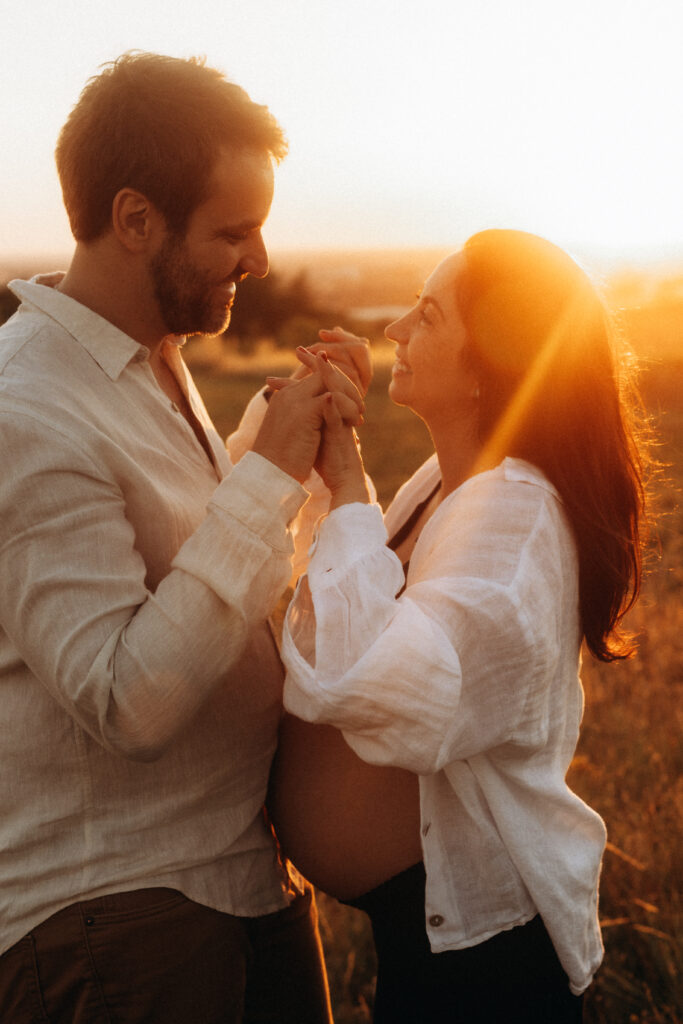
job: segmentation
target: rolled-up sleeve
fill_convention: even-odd
[[[562,583],[546,562],[555,526],[546,491],[526,485],[482,481],[444,504],[425,529],[412,558],[407,589],[397,598],[404,577],[397,557],[386,546],[386,537],[379,508],[350,504],[332,512],[323,523],[309,569],[289,613],[283,640],[283,658],[288,670],[285,692],[286,709],[303,719],[331,724],[342,730],[350,746],[366,761],[399,766],[421,774],[435,772],[449,763],[506,743],[541,744],[547,724],[546,679],[557,650],[557,604],[552,589]]]

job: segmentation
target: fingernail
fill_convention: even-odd
[[[327,352],[323,351],[319,353],[320,357],[326,362],[329,362],[329,358]]]

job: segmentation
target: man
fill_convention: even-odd
[[[269,268],[261,231],[273,198],[273,163],[286,152],[281,129],[267,110],[202,62],[141,54],[124,56],[88,83],[59,136],[56,162],[77,247],[67,273],[12,284],[23,305],[0,331],[0,719],[0,1021],[50,1020],[53,1024],[237,1022],[243,1020],[328,1021],[329,1007],[309,895],[300,893],[279,862],[262,807],[280,712],[281,667],[266,620],[290,578],[291,524],[308,496],[303,486],[316,456],[327,391],[354,418],[360,399],[350,382],[328,364],[259,404],[263,421],[249,450],[233,469],[178,352],[185,333],[216,333],[226,328],[237,283],[248,274],[264,276]]]

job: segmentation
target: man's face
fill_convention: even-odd
[[[270,158],[265,154],[246,149],[235,151],[223,150],[217,161],[210,183],[208,197],[192,214],[184,235],[167,233],[150,263],[154,291],[163,321],[169,334],[218,334],[228,327],[237,282],[249,274],[263,278],[268,272],[268,258],[261,231],[270,209],[273,193],[273,172]]]

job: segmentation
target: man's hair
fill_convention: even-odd
[[[262,150],[278,162],[288,151],[283,131],[266,106],[255,104],[244,90],[199,58],[182,59],[142,52],[131,52],[104,66],[102,72],[88,81],[60,133],[56,149],[56,161],[65,204],[74,238],[82,242],[91,242],[109,230],[113,199],[122,188],[133,188],[145,195],[164,216],[170,231],[183,234],[192,211],[206,198],[208,185],[221,147]]]

